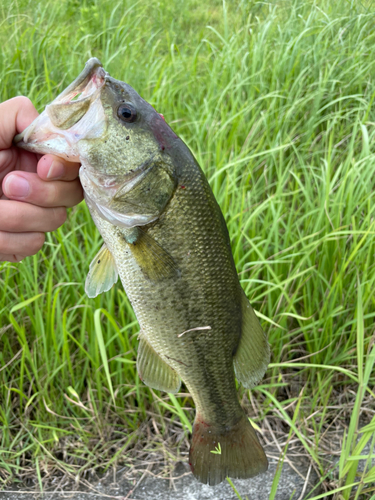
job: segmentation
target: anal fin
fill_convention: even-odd
[[[137,365],[137,369],[139,376],[143,382],[151,388],[164,391],[170,393],[176,393],[180,390],[181,381],[177,373],[161,358],[147,341],[143,335],[141,335],[138,348]]]
[[[264,332],[244,292],[243,291],[241,304],[242,310],[242,327],[241,336],[237,350],[234,356],[234,365],[236,378],[244,387],[249,389],[255,386],[262,378],[267,368],[270,358],[270,347]]]
[[[88,297],[93,298],[102,293],[111,289],[113,285],[117,282],[118,277],[118,273],[114,259],[112,255],[105,244],[104,244],[92,261],[89,267],[89,272],[86,279],[85,286],[85,290]]]

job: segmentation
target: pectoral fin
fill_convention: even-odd
[[[236,377],[244,387],[249,389],[255,386],[262,378],[267,368],[270,358],[270,348],[266,337],[257,317],[254,312],[244,292],[242,295],[242,329],[240,341],[234,357],[234,365]]]
[[[175,262],[168,252],[162,248],[156,240],[146,232],[139,228],[133,228],[132,237],[128,237],[127,240],[132,253],[143,273],[148,279],[155,281],[168,278],[177,277],[180,272]]]
[[[93,298],[102,293],[111,289],[113,285],[117,282],[118,274],[115,262],[112,255],[107,248],[106,244],[103,245],[100,250],[91,263],[89,269],[85,284],[85,290],[88,297]]]
[[[176,393],[180,390],[181,381],[176,372],[168,365],[167,365],[146,340],[143,334],[141,335],[139,343],[137,361],[137,368],[139,376],[143,382],[151,388],[171,393]]]

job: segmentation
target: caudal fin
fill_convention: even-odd
[[[227,477],[246,479],[266,471],[268,467],[268,462],[266,456],[250,423],[245,415],[238,423],[231,427],[224,427],[213,424],[206,423],[197,415],[194,425],[189,458],[191,469],[195,477],[201,482],[212,486],[220,483]]]

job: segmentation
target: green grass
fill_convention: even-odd
[[[273,350],[272,362],[261,385],[249,394],[240,388],[240,395],[267,442],[272,442],[271,430],[287,455],[302,449],[320,478],[323,493],[306,493],[306,498],[334,498],[339,500],[374,498],[375,469],[368,458],[364,472],[358,473],[359,457],[374,454],[375,409],[374,396],[375,239],[374,168],[375,109],[375,15],[370,2],[288,0],[271,2],[169,1],[86,1],[70,0],[33,2],[4,0],[0,7],[0,101],[21,94],[29,96],[40,110],[76,77],[89,57],[98,56],[112,76],[126,81],[155,106],[194,152],[209,180],[225,216],[232,241],[232,249],[243,288],[259,313]],[[41,487],[48,480],[47,471],[85,479],[90,470],[102,470],[112,465],[132,468],[138,459],[154,454],[166,469],[187,452],[186,435],[193,418],[191,397],[183,394],[172,399],[141,384],[135,369],[138,325],[121,285],[92,301],[85,296],[84,283],[89,264],[102,243],[84,204],[71,210],[66,225],[48,236],[43,251],[19,264],[0,263],[0,480],[2,484],[36,473]],[[337,434],[345,431],[345,440],[333,447],[341,452],[335,467],[329,461],[328,448]],[[274,497],[279,480],[276,475],[270,498]],[[367,443],[371,451],[362,453]]]

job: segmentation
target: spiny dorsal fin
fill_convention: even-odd
[[[170,393],[176,393],[180,390],[181,380],[177,374],[156,352],[147,341],[143,334],[141,334],[138,349],[137,364],[137,368],[139,376],[144,383],[150,387]]]
[[[253,310],[244,292],[242,293],[242,328],[240,341],[234,357],[234,365],[236,377],[244,387],[249,389],[255,386],[262,378],[267,368],[270,358],[270,347],[258,319]]]
[[[145,276],[151,280],[155,281],[168,278],[178,277],[180,272],[174,260],[160,244],[146,232],[139,228],[134,228],[137,232],[136,237],[131,240],[127,240],[131,251],[138,264]]]
[[[88,297],[93,298],[102,293],[110,290],[117,281],[118,277],[118,273],[115,262],[112,255],[107,248],[106,244],[103,244],[100,250],[91,263],[89,267],[89,272],[86,279],[85,286],[85,290]]]

